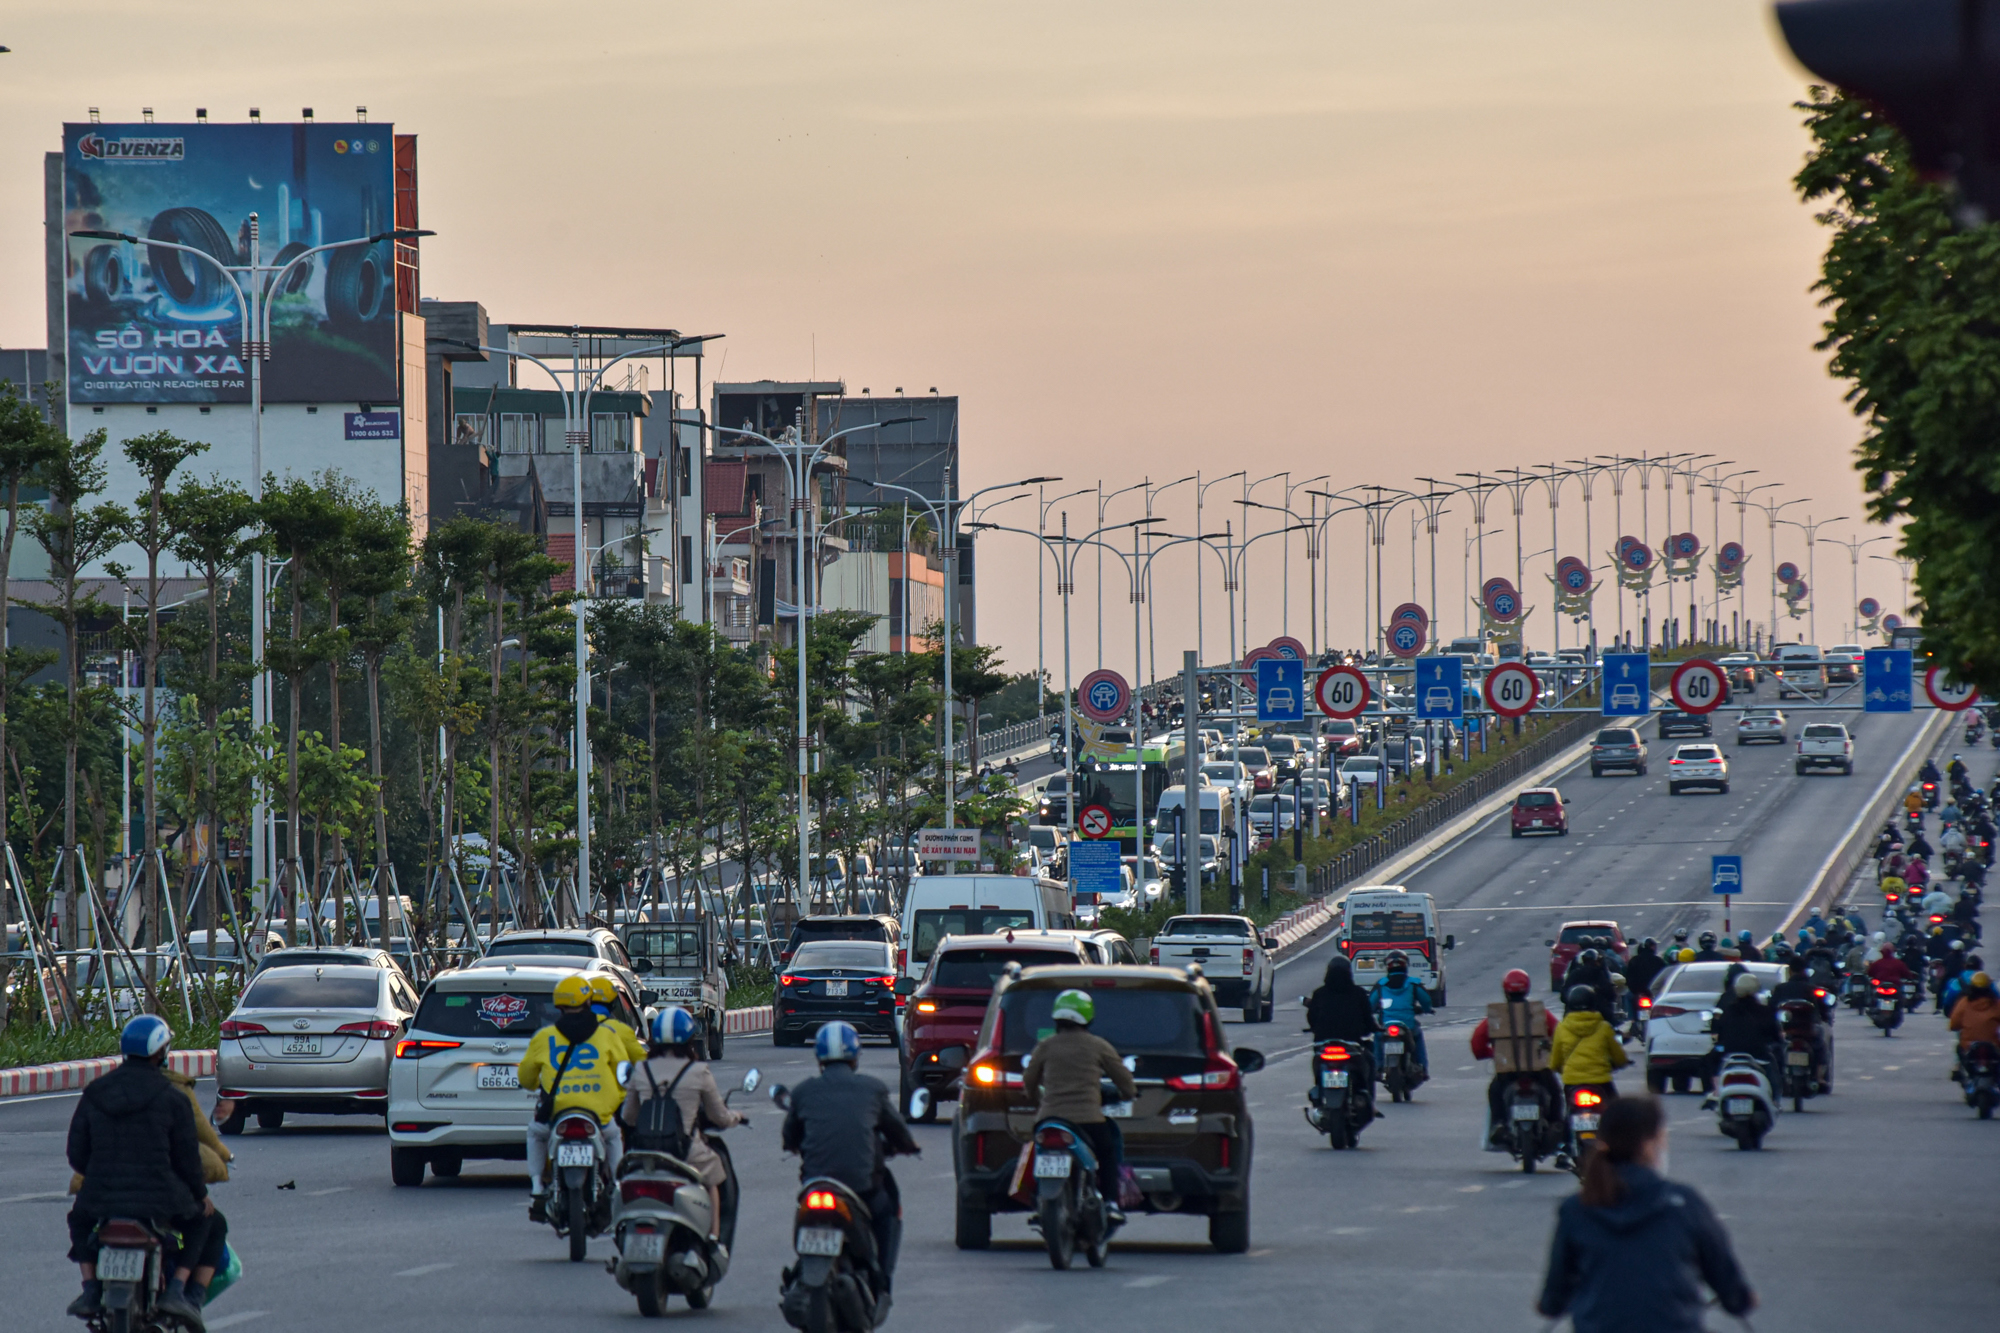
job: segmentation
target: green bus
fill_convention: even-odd
[[[1151,841],[1144,826],[1167,787],[1183,781],[1184,741],[1177,737],[1167,741],[1147,743],[1136,753],[1129,749],[1112,758],[1088,761],[1078,772],[1078,811],[1089,805],[1102,805],[1111,811],[1111,831],[1107,836],[1118,840],[1124,854],[1136,854],[1142,842]]]

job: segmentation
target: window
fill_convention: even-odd
[[[471,447],[486,444],[491,420],[486,414],[458,413],[454,419],[453,445],[464,447]]]
[[[943,937],[998,933],[1009,929],[1024,930],[1035,928],[1034,912],[1027,908],[954,908],[917,911],[913,922],[914,938],[909,956],[913,961],[927,962]]]
[[[256,980],[244,997],[241,1008],[348,1008],[373,1009],[377,1004],[381,985],[379,974],[366,976],[326,976],[302,973],[267,973]]]
[[[634,929],[626,936],[629,949],[635,957],[648,959],[652,966],[698,966],[700,956],[699,927],[692,924],[674,926],[658,926]]]
[[[790,961],[789,967],[793,969],[859,969],[872,968],[887,969],[892,966],[887,945],[867,941],[853,942],[820,941],[802,945]]]
[[[1617,937],[1616,929],[1611,926],[1569,926],[1562,929],[1559,938],[1560,944],[1593,947],[1600,937],[1616,941]]]
[[[1126,988],[1098,982],[1090,986],[1096,1010],[1090,1032],[1110,1042],[1122,1055],[1203,1055],[1199,1000],[1191,990]],[[1059,988],[1012,988],[1001,1001],[1005,1054],[1025,1054],[1054,1031],[1052,1011]]]
[[[927,982],[934,986],[970,989],[991,990],[1008,962],[1018,962],[1023,969],[1044,966],[1074,965],[1078,961],[1074,954],[1040,949],[991,948],[987,949],[952,949],[939,954]]]
[[[1551,807],[1559,803],[1553,792],[1539,791],[1523,792],[1517,797],[1516,806],[1523,808]]]
[[[495,943],[487,950],[486,957],[529,956],[552,956],[594,958],[598,955],[595,945],[587,940],[553,939],[528,939],[504,940]]]
[[[424,999],[411,1029],[445,1037],[528,1036],[557,1018],[551,993],[511,988],[442,992],[434,990]]]
[[[536,414],[503,413],[500,418],[499,452],[509,454],[528,454],[542,452],[542,418]]]
[[[630,452],[632,445],[632,419],[629,413],[593,413],[591,421],[591,441],[590,448],[592,452]]]
[[[1629,729],[1606,729],[1598,733],[1595,743],[1599,745],[1632,745],[1638,742],[1637,732]]]
[[[1426,940],[1428,934],[1425,916],[1421,911],[1375,910],[1358,913],[1348,923],[1348,938],[1355,943],[1419,943]]]
[[[1169,921],[1161,933],[1162,937],[1179,935],[1224,936],[1246,937],[1251,933],[1248,923],[1238,919],[1223,917],[1180,917]]]
[[[1807,726],[1802,735],[1808,739],[1846,739],[1845,729],[1840,725],[1816,724]]]

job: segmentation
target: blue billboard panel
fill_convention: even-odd
[[[242,308],[235,283],[249,286],[250,215],[257,214],[259,264],[300,262],[278,280],[270,316],[271,351],[263,366],[263,397],[270,402],[395,402],[399,396],[394,242],[347,246],[303,257],[316,246],[385,233],[395,226],[395,136],[389,124],[90,124],[64,126],[64,229],[123,233],[134,240],[68,237],[66,280],[69,398],[76,403],[229,403],[249,400]]]

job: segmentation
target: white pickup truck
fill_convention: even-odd
[[[1273,1017],[1275,975],[1271,953],[1278,947],[1276,937],[1263,936],[1248,917],[1225,915],[1183,915],[1170,918],[1151,942],[1151,962],[1157,965],[1184,968],[1195,963],[1201,966],[1218,1006],[1241,1006],[1243,1022],[1268,1022]]]
[[[1837,723],[1810,723],[1803,728],[1796,744],[1795,773],[1802,775],[1815,769],[1833,769],[1851,777],[1854,771],[1852,738],[1844,725]]]

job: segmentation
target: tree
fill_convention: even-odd
[[[2000,690],[2000,584],[1992,576],[2000,536],[2000,379],[2000,226],[1956,227],[1948,188],[1925,179],[1912,163],[1907,142],[1872,104],[1815,87],[1800,108],[1815,148],[1793,182],[1803,200],[1824,206],[1817,218],[1832,232],[1817,288],[1829,313],[1820,349],[1832,351],[1830,370],[1851,383],[1847,397],[1865,427],[1856,455],[1875,521],[1903,522],[1901,552],[1916,561],[1916,588],[1926,651],[1958,677],[1991,695]]]

